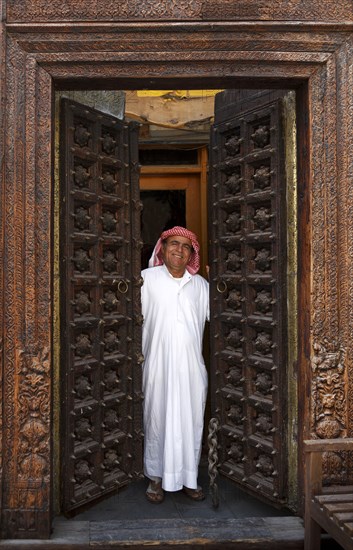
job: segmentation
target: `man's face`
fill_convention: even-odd
[[[182,277],[184,273],[192,252],[192,244],[189,238],[178,236],[172,236],[167,239],[162,248],[163,260],[170,273],[175,277]]]

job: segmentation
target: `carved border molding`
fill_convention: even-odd
[[[52,123],[49,116],[51,102],[51,80],[47,72],[41,69],[34,58],[27,55],[13,40],[6,40],[6,63],[11,69],[7,74],[4,124],[7,129],[3,142],[4,176],[3,226],[4,230],[4,312],[4,366],[2,435],[4,443],[1,451],[3,462],[3,475],[1,533],[4,538],[36,538],[40,532],[48,534],[50,530],[52,460],[51,391],[51,329],[51,214],[51,147],[47,148],[52,138],[51,131]],[[36,156],[37,144],[46,151],[43,155]]]
[[[96,83],[122,83],[134,78],[138,85],[163,82],[200,82],[217,87],[235,87],[253,79],[270,84],[281,80],[298,87],[298,95],[303,99],[308,89],[308,108],[298,103],[298,116],[310,131],[301,153],[311,162],[307,173],[299,176],[300,244],[306,270],[302,272],[302,310],[308,309],[307,323],[298,330],[302,345],[299,363],[300,396],[317,392],[320,405],[311,408],[309,399],[301,407],[303,433],[321,428],[321,414],[327,409],[343,427],[343,433],[353,434],[353,351],[351,337],[353,330],[353,207],[352,177],[353,147],[351,137],[353,130],[353,57],[352,34],[333,28],[293,31],[291,24],[276,30],[259,25],[217,28],[203,24],[202,29],[168,24],[155,29],[122,26],[97,32],[83,25],[82,29],[41,25],[21,33],[18,26],[6,34],[6,83],[1,84],[4,119],[0,144],[3,148],[4,170],[3,232],[5,236],[4,311],[4,345],[3,424],[3,461],[2,536],[24,538],[48,537],[50,529],[50,489],[52,453],[49,441],[51,434],[51,294],[52,278],[51,253],[52,88],[86,79]],[[40,21],[41,2],[30,2],[8,2],[8,17],[19,17],[22,10],[31,5],[33,10],[32,23]],[[329,383],[330,374],[337,376],[339,391],[343,392],[346,409],[329,408],[331,387],[337,393],[336,382]],[[328,14],[339,13],[343,4],[328,2],[324,7]],[[83,3],[60,2],[60,21],[69,3],[73,11]],[[45,8],[53,10],[59,20],[59,2],[45,2]],[[88,7],[107,6],[106,2],[87,2]],[[306,354],[304,339],[316,343]],[[290,2],[289,8],[299,10],[299,2]],[[88,9],[86,20],[94,16]],[[319,2],[310,2],[315,9]],[[28,23],[28,14],[21,14]]]
[[[352,19],[353,13],[352,3],[348,0],[342,0],[338,2],[315,0],[273,0],[269,2],[265,0],[214,0],[142,0],[123,0],[119,2],[112,0],[77,0],[73,3],[69,0],[52,0],[48,3],[44,0],[38,0],[34,2],[30,0],[7,0],[7,16],[9,22],[53,21],[78,20],[130,20],[134,19],[141,20],[219,20],[243,19],[264,20],[281,20],[334,21],[338,22]]]

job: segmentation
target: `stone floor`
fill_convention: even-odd
[[[144,495],[148,484],[147,480],[142,480],[122,489],[118,494],[104,500],[70,519],[62,517],[55,517],[51,539],[46,541],[35,540],[21,541],[8,540],[0,541],[0,550],[34,550],[38,549],[53,550],[110,550],[114,548],[134,550],[147,548],[153,546],[161,550],[218,550],[221,546],[222,550],[304,550],[304,528],[302,519],[294,515],[287,509],[280,510],[262,502],[244,493],[233,483],[223,478],[217,478],[219,490],[219,505],[216,509],[213,505],[208,483],[207,465],[204,461],[200,468],[199,482],[203,487],[207,498],[201,502],[193,502],[182,492],[166,493],[164,502],[158,505],[149,503]],[[333,541],[323,539],[322,550],[340,550]]]
[[[212,503],[212,497],[209,490],[209,483],[206,463],[201,463],[199,475],[199,483],[203,488],[207,498],[201,502],[194,502],[182,492],[170,493],[166,491],[163,503],[158,505],[149,503],[144,495],[148,484],[147,480],[142,480],[122,489],[118,494],[103,501],[92,508],[76,516],[72,521],[84,521],[144,519],[186,519],[190,518],[199,519],[224,519],[252,517],[275,517],[292,515],[288,509],[279,510],[262,502],[255,498],[248,495],[241,490],[232,482],[221,477],[217,479],[219,490],[219,506],[215,509]]]

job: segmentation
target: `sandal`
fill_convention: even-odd
[[[202,487],[198,486],[197,489],[191,489],[187,487],[183,486],[183,492],[191,499],[195,501],[202,501],[205,499],[205,495],[203,492]]]
[[[146,497],[148,501],[155,504],[159,504],[163,502],[164,498],[164,492],[161,485],[161,482],[151,481],[147,489],[146,493]]]

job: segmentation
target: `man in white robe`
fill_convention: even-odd
[[[205,322],[209,317],[209,298],[208,281],[196,274],[199,268],[199,245],[195,234],[183,228],[176,227],[162,233],[150,262],[151,267],[141,272],[144,282],[142,288],[143,337],[142,348],[144,357],[143,372],[145,448],[144,457],[144,471],[150,482],[146,495],[150,502],[159,503],[163,501],[165,491],[183,491],[194,500],[204,500],[204,495],[197,483],[198,469],[201,452],[204,412],[207,390],[207,374],[202,354],[202,341]]]

